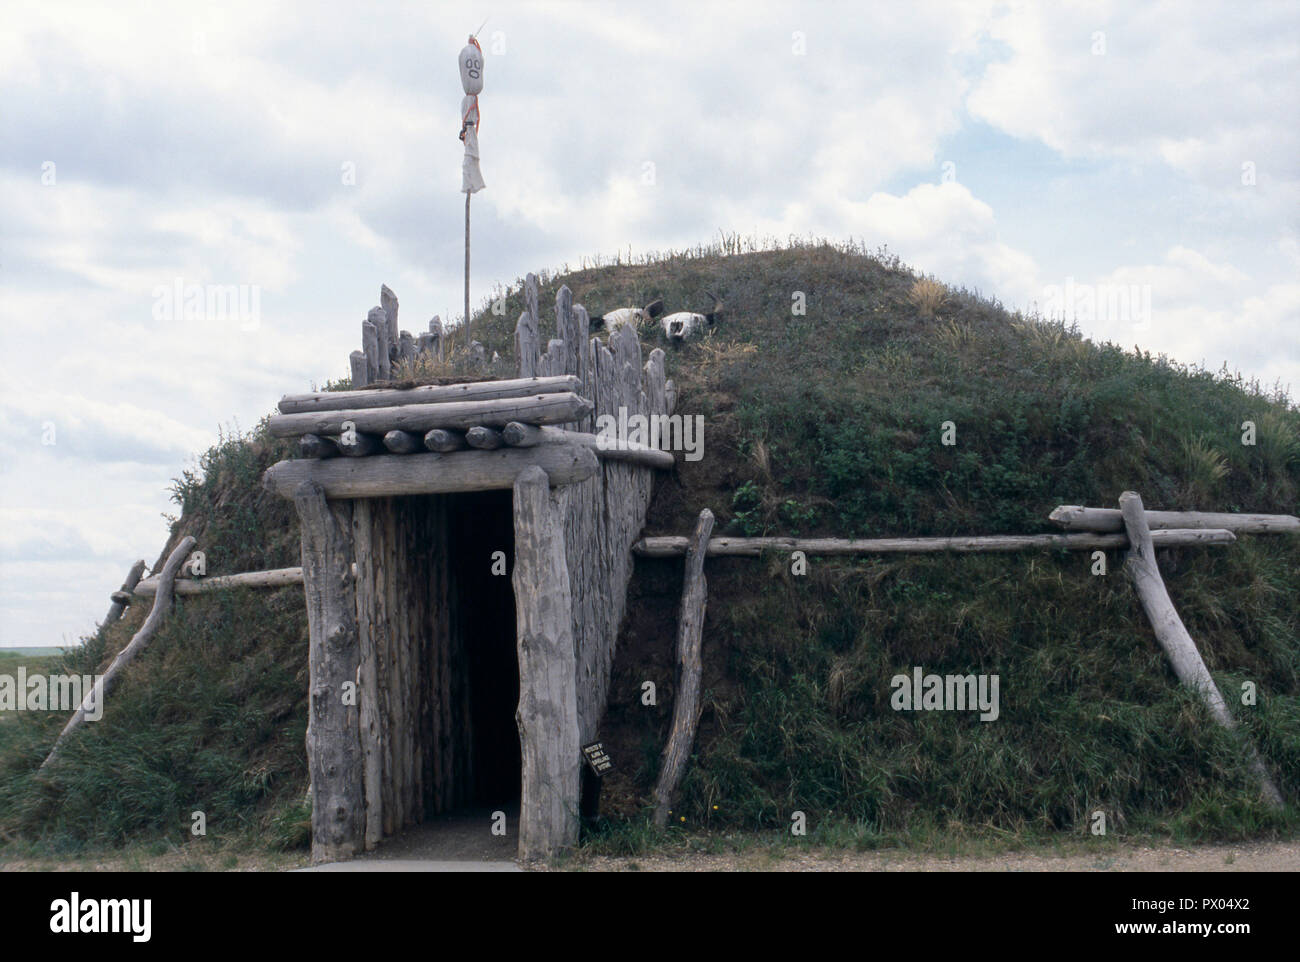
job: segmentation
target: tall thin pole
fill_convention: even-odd
[[[472,194],[467,191],[465,209],[465,270],[464,293],[464,311],[466,338],[466,346],[469,342],[470,305],[470,202]]]

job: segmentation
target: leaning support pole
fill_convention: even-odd
[[[359,665],[359,638],[352,559],[351,526],[352,505],[348,502],[327,502],[323,488],[307,480],[295,488],[294,501],[300,521],[303,571],[309,630],[309,716],[306,743],[312,798],[312,861],[316,863],[350,857],[364,848],[365,806],[357,698],[345,699],[344,685],[357,681]]]
[[[131,598],[141,580],[146,564],[144,560],[138,560],[129,571],[125,580],[118,591],[111,596],[112,603],[102,625],[106,626],[115,622],[120,619],[131,602]]]
[[[520,695],[516,715],[522,754],[519,859],[549,858],[578,840],[580,793],[580,752],[577,715],[576,660],[573,635],[571,590],[565,552],[564,514],[550,490],[546,473],[533,465],[521,471],[514,485],[515,560],[512,580],[516,601]]]
[[[141,628],[116,657],[106,672],[95,683],[92,690],[84,696],[82,703],[64,728],[40,768],[42,772],[57,758],[67,737],[84,722],[89,712],[95,711],[102,714],[104,699],[116,685],[121,672],[146,648],[172,606],[173,598],[172,586],[176,575],[195,544],[194,537],[185,536],[168,557],[160,574],[158,590],[153,607]]]
[[[654,823],[661,827],[666,825],[673,796],[684,772],[694,743],[701,708],[702,632],[707,605],[707,585],[703,570],[706,548],[715,521],[710,509],[703,509],[686,552],[684,587],[679,617],[677,681],[672,726],[664,751],[659,776],[654,792]]]
[[[1230,731],[1236,731],[1236,723],[1176,610],[1168,593],[1155,559],[1155,550],[1141,498],[1136,492],[1125,491],[1119,500],[1123,520],[1131,546],[1125,566],[1160,645],[1167,655],[1180,681],[1197,692],[1216,721]],[[1283,801],[1256,750],[1243,739],[1251,768],[1259,780],[1263,799],[1273,809],[1283,808]]]

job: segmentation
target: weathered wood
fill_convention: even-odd
[[[567,285],[562,285],[556,293],[556,313],[557,335],[562,346],[561,369],[564,373],[580,375],[579,355],[580,347],[585,343],[587,332],[579,329],[573,309],[572,294]]]
[[[383,762],[384,740],[379,658],[375,630],[376,616],[372,586],[375,560],[371,540],[371,507],[374,502],[362,499],[353,502],[352,534],[354,554],[358,560],[354,566],[358,629],[359,698],[358,713],[360,749],[362,754],[363,788],[365,810],[364,845],[367,850],[373,849],[383,837]]]
[[[364,388],[369,383],[366,353],[362,351],[352,351],[349,356],[351,383],[353,389]]]
[[[1120,497],[1120,510],[1130,544],[1125,566],[1158,642],[1167,655],[1179,680],[1197,693],[1216,722],[1227,730],[1237,731],[1236,723],[1189,633],[1186,629],[1171,600],[1156,562],[1152,533],[1140,496],[1136,492],[1126,491]],[[1248,764],[1258,780],[1262,798],[1269,807],[1280,811],[1284,806],[1282,798],[1254,746],[1241,737]]]
[[[416,350],[418,356],[428,356],[433,357],[436,353],[436,340],[435,335],[429,332],[422,332],[418,334],[416,341]]]
[[[438,404],[452,402],[530,397],[539,395],[580,391],[581,381],[575,376],[529,377],[516,379],[481,381],[447,385],[427,385],[406,389],[374,389],[362,391],[314,392],[283,396],[278,405],[281,414],[291,414],[352,409],[383,408],[417,404]]]
[[[345,423],[350,422],[356,432],[382,435],[391,430],[426,431],[436,427],[464,430],[480,424],[499,428],[512,421],[537,424],[553,424],[575,421],[591,412],[591,402],[571,392],[561,392],[527,397],[337,410],[275,415],[268,419],[268,432],[275,437],[290,437],[310,433],[321,435],[340,435],[345,429]]]
[[[469,362],[473,365],[480,367],[486,366],[487,362],[486,347],[480,342],[475,340],[470,343],[468,352]]]
[[[427,450],[439,453],[447,453],[464,449],[468,446],[463,432],[436,428],[427,432],[422,439]]]
[[[445,339],[443,326],[439,316],[435,315],[429,322],[429,332],[434,335],[434,345],[433,349],[437,360],[440,362],[444,359]]]
[[[305,434],[299,438],[300,455],[304,458],[327,458],[339,456],[341,452],[336,441],[330,438],[326,438],[315,434]]]
[[[93,683],[92,690],[84,695],[82,702],[63,729],[40,767],[42,772],[56,760],[69,735],[80,727],[91,713],[102,714],[106,698],[116,686],[122,672],[147,646],[172,607],[174,595],[172,589],[176,575],[195,544],[194,537],[186,536],[180,540],[168,557],[158,577],[158,588],[153,606],[143,625],[114,659],[107,671]]]
[[[366,357],[366,385],[373,384],[381,379],[381,374],[378,327],[368,319],[362,323],[362,342],[363,352]]]
[[[395,430],[387,432],[383,438],[384,447],[390,452],[396,454],[407,454],[425,450],[423,434]]]
[[[312,481],[322,486],[328,498],[360,498],[505,489],[511,488],[520,471],[536,465],[546,472],[552,485],[570,484],[594,475],[599,468],[595,454],[585,446],[544,445],[534,449],[503,448],[495,451],[465,451],[446,454],[429,453],[321,460],[293,460],[277,462],[264,473],[264,483],[269,490],[288,498],[301,482]]]
[[[479,425],[467,429],[465,436],[466,442],[470,448],[482,450],[494,450],[503,447],[502,433],[497,429],[483,425]]]
[[[703,509],[685,554],[685,572],[677,641],[677,676],[672,723],[653,796],[655,825],[666,826],[670,805],[684,771],[694,743],[701,707],[700,697],[702,670],[702,632],[707,606],[707,585],[703,570],[705,552],[714,523],[714,517],[710,509]]]
[[[119,620],[129,605],[131,596],[140,582],[146,566],[145,560],[141,559],[132,566],[118,591],[113,593],[111,606],[101,625],[106,626]]]
[[[374,325],[377,335],[378,380],[387,381],[391,379],[392,340],[389,334],[389,326],[387,316],[383,308],[378,306],[371,309],[368,315],[368,322]]]
[[[398,314],[398,297],[385,285],[381,285],[380,294],[380,307],[384,310],[388,325],[388,333],[390,345],[398,345],[400,336]]]
[[[385,450],[381,435],[352,430],[340,435],[335,442],[340,453],[346,456],[355,458],[366,457],[381,453]]]
[[[665,387],[666,413],[672,414],[675,410],[677,397],[677,393],[675,383],[672,379],[666,379]]]
[[[805,539],[778,537],[723,537],[711,539],[706,553],[710,556],[760,556],[766,551],[802,551],[810,555],[855,555],[859,554],[1012,552],[1021,550],[1052,549],[1080,550],[1125,548],[1129,543],[1127,534],[1100,534],[1088,532],[1076,534],[1021,535],[876,539]],[[1151,533],[1156,547],[1167,547],[1232,543],[1237,539],[1231,531],[1208,529],[1166,529]],[[646,557],[672,557],[684,554],[688,544],[688,538],[677,536],[644,537],[633,546],[634,553]]]
[[[525,309],[532,319],[531,327],[533,331],[537,333],[540,342],[541,321],[540,308],[539,285],[537,276],[529,271],[525,276],[523,293],[524,297]]]
[[[552,443],[578,443],[592,448],[599,458],[632,462],[655,468],[669,470],[674,467],[675,461],[673,454],[635,442],[626,441],[619,445],[601,446],[608,443],[601,436],[577,431],[564,431],[556,428],[511,422],[501,430],[501,435],[506,444],[515,447],[531,447]]]
[[[402,361],[407,362],[413,361],[416,355],[415,341],[410,332],[404,331],[399,332],[398,347],[398,356]]]
[[[187,596],[219,590],[244,587],[275,588],[303,583],[302,567],[290,567],[280,569],[224,575],[216,575],[199,579],[175,579],[173,589],[176,595]],[[137,596],[146,597],[156,595],[161,578],[155,576],[141,580],[135,587],[134,592]]]
[[[352,559],[352,506],[345,502],[328,502],[323,487],[306,481],[295,488],[293,496],[302,535],[302,562],[309,631],[309,714],[307,748],[312,794],[312,862],[344,859],[364,849],[365,829],[364,775],[356,698],[345,699],[345,685],[357,682],[359,665],[358,629]]]
[[[569,573],[566,565],[563,513],[548,487],[548,479],[538,467],[521,471],[514,485],[515,558],[512,579],[516,600],[520,697],[516,716],[520,735],[522,762],[522,791],[518,855],[521,860],[548,858],[577,843],[580,794],[580,750],[577,721],[575,660]]]
[[[1147,525],[1153,531],[1173,528],[1188,529],[1211,528],[1251,534],[1278,533],[1300,533],[1300,518],[1288,515],[1268,514],[1161,511],[1148,510],[1145,514]],[[1109,532],[1126,530],[1121,510],[1082,507],[1075,505],[1061,505],[1051,512],[1048,519],[1067,529]]]
[[[540,339],[535,320],[529,312],[525,311],[519,317],[515,331],[515,350],[519,378],[531,378],[537,375],[540,357]]]

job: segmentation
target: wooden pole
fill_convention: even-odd
[[[175,579],[173,586],[174,595],[186,596],[239,587],[278,588],[303,583],[302,567],[286,568],[226,575],[217,575],[200,579]],[[156,596],[161,579],[156,576],[141,580],[134,589],[134,594],[141,597]]]
[[[1200,696],[1215,721],[1230,731],[1236,731],[1236,723],[1176,610],[1169,596],[1156,562],[1154,544],[1140,496],[1136,492],[1126,491],[1120,497],[1120,509],[1131,546],[1125,566],[1160,645],[1168,657],[1178,678]],[[1262,798],[1271,808],[1282,809],[1283,801],[1257,752],[1243,740],[1250,767],[1259,781]]]
[[[627,441],[602,447],[600,436],[580,431],[568,431],[518,422],[510,422],[502,429],[502,439],[508,445],[514,447],[535,447],[543,444],[558,443],[582,444],[591,448],[602,459],[619,460],[643,464],[650,467],[669,470],[674,467],[675,459],[672,453],[635,442]]]
[[[1300,518],[1287,515],[1160,511],[1145,511],[1146,523],[1152,531],[1171,528],[1188,529],[1205,528],[1224,529],[1240,533],[1300,533]],[[1050,520],[1067,529],[1103,532],[1123,531],[1126,527],[1121,510],[1090,508],[1074,505],[1061,505],[1049,514]]]
[[[101,626],[106,626],[115,622],[120,619],[130,603],[130,597],[141,580],[146,564],[144,560],[138,560],[129,571],[119,590],[112,595],[112,604]]]
[[[565,551],[564,512],[551,492],[546,475],[539,467],[529,467],[520,473],[514,485],[515,558],[512,580],[516,601],[520,696],[516,715],[522,754],[519,858],[525,860],[548,858],[576,843],[578,837],[580,794],[580,751],[577,714],[576,663],[571,609],[572,599]]]
[[[349,857],[364,849],[365,823],[364,778],[357,698],[345,699],[345,685],[357,683],[359,664],[359,640],[352,558],[352,505],[345,501],[327,502],[324,490],[318,484],[303,482],[293,494],[300,522],[304,581],[309,630],[309,719],[306,743],[312,795],[312,862],[323,862]]]
[[[945,538],[850,539],[802,539],[778,537],[729,537],[711,538],[707,548],[707,556],[736,556],[757,557],[768,551],[802,551],[807,554],[828,556],[843,555],[907,553],[957,553],[1002,552],[1054,548],[1068,550],[1123,548],[1130,544],[1127,534],[1074,534],[969,536]],[[1183,530],[1167,529],[1150,533],[1156,547],[1165,547],[1232,543],[1237,539],[1231,531],[1208,529]],[[690,539],[678,536],[643,537],[632,546],[635,554],[645,557],[674,557],[684,555]]]
[[[159,587],[153,607],[141,628],[115,658],[105,673],[95,683],[91,692],[86,693],[81,704],[63,729],[40,768],[42,772],[57,758],[67,737],[83,724],[88,713],[96,710],[102,713],[105,698],[115,687],[121,672],[146,648],[172,606],[173,600],[172,586],[176,575],[195,544],[194,537],[185,536],[177,545],[168,557],[159,576]]]
[[[702,632],[707,606],[707,584],[703,569],[706,548],[714,523],[714,516],[707,508],[701,512],[686,553],[684,582],[677,642],[677,680],[672,723],[654,793],[654,824],[665,827],[673,796],[684,772],[694,743],[701,707],[702,649]]]
[[[470,333],[470,208],[471,192],[466,191],[465,210],[465,267],[464,290],[464,321],[467,343]]]

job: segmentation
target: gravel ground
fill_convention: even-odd
[[[716,855],[609,857],[585,858],[564,867],[573,871],[680,871],[915,872],[1009,872],[1076,871],[1145,872],[1300,871],[1300,841],[1183,847],[1167,846],[1113,848],[1101,853],[1059,855],[1033,852],[951,857],[891,851],[848,854],[828,851],[793,852],[769,851]]]

